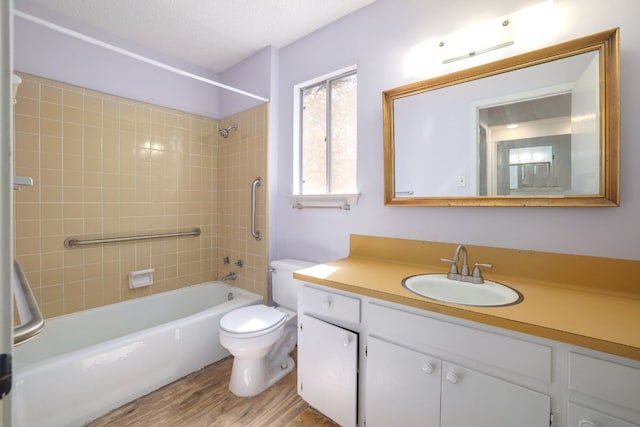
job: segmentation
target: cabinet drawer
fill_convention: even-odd
[[[428,352],[432,349],[436,348],[515,373],[546,382],[551,382],[551,347],[537,344],[439,320],[371,303],[369,307],[369,333],[395,340]]]
[[[570,352],[569,357],[569,390],[578,392],[604,400],[625,407],[636,410],[640,410],[640,369]]]
[[[570,403],[568,407],[568,412],[567,427],[639,427],[638,425],[627,422],[593,410],[577,405]]]
[[[302,308],[304,313],[312,314],[331,320],[360,324],[360,299],[318,289],[307,286],[303,286],[302,291]]]

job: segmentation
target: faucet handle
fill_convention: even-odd
[[[480,278],[482,281],[482,274],[480,268],[481,267],[488,268],[492,268],[493,266],[492,264],[482,263],[474,263],[474,268],[472,273],[472,277],[476,278]]]
[[[449,274],[458,274],[457,264],[457,260],[454,260],[445,258],[441,258],[440,261],[441,262],[446,263],[450,263]]]

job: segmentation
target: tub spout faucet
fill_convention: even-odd
[[[236,273],[232,272],[231,272],[224,276],[223,276],[221,280],[223,281],[230,280],[236,280],[237,278],[237,277]]]

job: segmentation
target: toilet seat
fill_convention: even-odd
[[[282,326],[286,321],[288,316],[280,310],[260,304],[239,308],[223,316],[219,324],[221,331],[235,335],[239,338],[249,338],[266,334]]]

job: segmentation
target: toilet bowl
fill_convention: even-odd
[[[297,286],[293,278],[293,271],[313,265],[312,263],[296,260],[282,260],[271,262],[273,300],[284,305],[273,307],[260,304],[240,308],[224,315],[219,324],[220,342],[234,357],[229,386],[230,391],[238,396],[247,397],[257,395],[295,369],[295,363],[290,354],[297,342]]]
[[[254,305],[235,310],[224,316],[220,322],[220,342],[234,357],[229,389],[236,395],[245,397],[257,395],[293,370],[295,363],[289,355],[296,343],[296,317],[295,313],[263,305]]]

